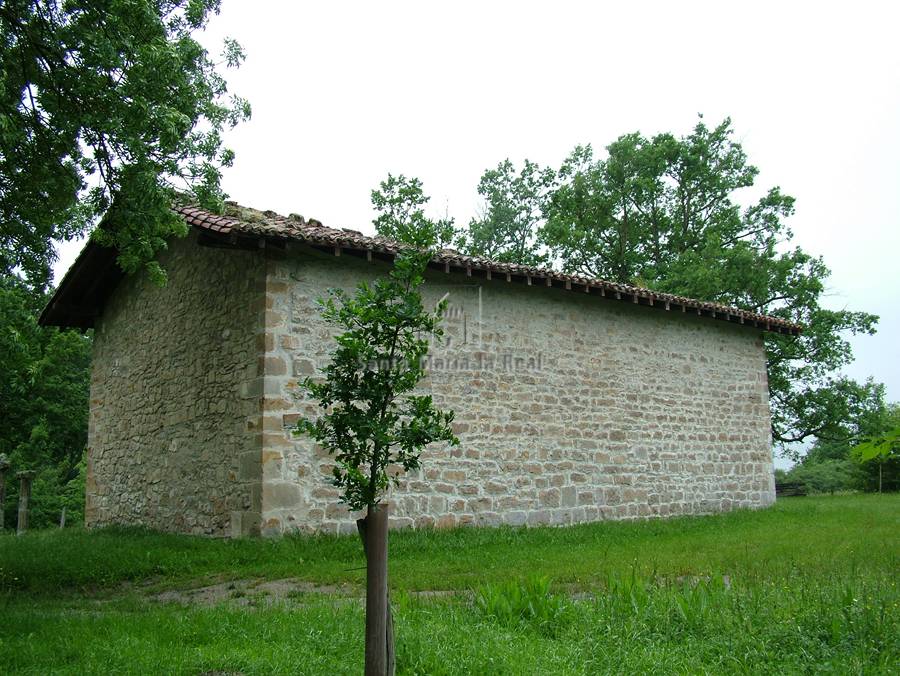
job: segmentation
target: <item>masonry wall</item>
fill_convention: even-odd
[[[394,526],[449,526],[471,524],[563,524],[593,520],[695,514],[769,505],[775,500],[765,359],[761,334],[750,328],[654,308],[638,307],[588,294],[468,276],[435,272],[429,275],[426,294],[431,303],[448,293],[447,344],[433,351],[430,374],[422,389],[432,393],[438,406],[454,409],[460,448],[432,447],[423,454],[421,470],[406,477],[391,497]],[[298,388],[298,381],[326,365],[333,343],[314,303],[328,286],[350,289],[359,281],[385,273],[386,267],[345,256],[339,258],[301,248],[270,259],[267,272],[262,523],[263,534],[302,531],[352,532],[354,517],[337,500],[337,490],[329,485],[332,464],[328,455],[309,441],[292,437],[289,430],[299,417],[317,413]]]
[[[86,517],[89,527],[116,523],[141,524],[160,530],[220,536],[258,533],[261,504],[261,449],[260,408],[263,365],[258,361],[262,346],[265,287],[265,261],[262,252],[199,247],[194,232],[186,239],[172,241],[162,261],[170,276],[166,287],[157,287],[143,274],[128,276],[114,292],[95,328],[91,392]]]

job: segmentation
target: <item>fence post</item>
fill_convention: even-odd
[[[16,477],[20,480],[20,487],[18,507],[18,512],[17,535],[21,535],[27,531],[28,527],[28,504],[31,492],[32,481],[36,474],[35,470],[24,470],[16,473]]]
[[[6,474],[10,466],[9,460],[5,454],[0,453],[0,533],[4,528],[4,512],[6,493],[6,488],[5,484]]]

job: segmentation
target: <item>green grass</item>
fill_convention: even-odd
[[[900,673],[900,566],[900,495],[793,498],[764,511],[635,523],[600,523],[561,529],[471,529],[391,533],[391,580],[394,591],[400,674],[763,673]],[[290,595],[284,603],[238,607],[233,600],[205,608],[149,601],[138,588],[121,583],[151,581],[154,589],[197,585],[211,579],[296,577],[313,583],[361,583],[363,558],[356,538],[286,538],[279,541],[216,541],[135,531],[72,531],[0,537],[0,671],[11,673],[359,673],[362,656],[363,612],[360,602],[310,593]],[[472,590],[476,593],[433,599],[409,596],[405,590]]]
[[[800,569],[810,575],[865,571],[888,573],[897,571],[900,494],[787,499],[768,510],[735,512],[712,517],[694,517],[637,522],[606,522],[562,528],[519,528],[404,531],[390,534],[391,577],[395,588],[410,590],[433,589],[465,589],[481,583],[503,581],[513,575],[528,574],[551,577],[559,584],[589,585],[605,579],[609,572],[635,571],[645,577],[722,574],[744,579],[781,579]],[[22,590],[38,594],[85,588],[91,590],[121,583],[153,580],[159,585],[177,586],[197,578],[296,577],[316,583],[362,583],[364,559],[357,537],[289,537],[278,540],[215,540],[134,530],[107,529],[94,532],[74,530],[36,532],[20,538],[10,535],[0,536],[0,589]]]

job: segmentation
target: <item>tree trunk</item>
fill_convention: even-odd
[[[393,676],[395,670],[393,624],[390,609],[387,578],[388,506],[384,505],[375,506],[369,505],[366,519],[357,520],[357,525],[363,544],[367,560],[366,629],[365,670],[366,676]]]
[[[6,495],[5,476],[5,468],[0,465],[0,533],[4,528],[4,512]],[[2,462],[2,458],[0,458],[0,462]]]
[[[878,492],[882,494],[882,478],[883,462],[879,462],[879,485]]]

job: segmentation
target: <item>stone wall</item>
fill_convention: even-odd
[[[162,261],[170,276],[166,287],[157,287],[143,273],[127,277],[113,293],[96,325],[91,390],[86,517],[89,527],[115,523],[141,524],[161,530],[220,536],[258,533],[261,504],[261,456],[260,401],[263,383],[260,359],[266,259],[259,251],[226,250],[199,246],[194,232],[187,239],[173,241]]]
[[[655,308],[635,307],[589,294],[434,271],[428,278],[426,296],[431,303],[448,293],[447,344],[432,351],[429,378],[422,384],[439,406],[454,409],[460,448],[432,447],[423,454],[421,470],[405,477],[391,497],[394,526],[449,526],[469,524],[562,524],[603,519],[695,514],[769,505],[775,500],[765,359],[760,331]],[[338,258],[299,247],[285,256],[270,256],[266,286],[265,385],[262,405],[263,449],[262,529],[267,535],[297,530],[352,532],[354,518],[337,500],[337,490],[328,484],[332,466],[329,456],[306,439],[293,439],[289,430],[299,416],[317,413],[298,388],[298,380],[326,365],[334,343],[315,303],[327,287],[351,289],[359,281],[385,273],[387,267],[346,256]]]
[[[635,306],[582,293],[437,271],[429,273],[425,294],[429,303],[447,296],[446,343],[433,349],[423,390],[432,393],[438,406],[455,410],[459,448],[427,448],[420,471],[404,477],[391,496],[394,526],[447,526],[471,524],[561,524],[600,519],[693,514],[772,504],[774,489],[765,362],[761,334],[754,329],[661,309]],[[352,532],[353,520],[329,483],[332,459],[312,442],[289,433],[299,417],[318,414],[297,385],[301,378],[317,373],[328,361],[334,343],[315,303],[329,286],[351,290],[360,281],[386,273],[387,265],[295,246],[287,252],[200,247],[194,235],[174,242],[162,262],[171,276],[167,287],[156,287],[141,274],[124,279],[107,303],[95,329],[86,519],[89,526],[116,523],[143,524],[157,529],[222,536],[297,531]]]

